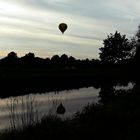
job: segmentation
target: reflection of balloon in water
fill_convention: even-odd
[[[62,104],[61,102],[60,104],[57,108],[57,114],[64,114],[66,110],[65,109],[65,108]]]
[[[62,33],[63,34],[66,30],[68,26],[66,26],[68,25],[64,23],[60,23],[58,27],[59,27],[59,28]]]

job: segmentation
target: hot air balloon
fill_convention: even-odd
[[[66,26],[68,25],[64,23],[60,23],[58,27],[59,29],[62,33],[63,34],[66,30],[68,26]]]

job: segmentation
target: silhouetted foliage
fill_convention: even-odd
[[[11,52],[7,55],[7,59],[17,59],[17,54],[15,52]]]
[[[100,103],[101,102],[102,103],[106,103],[108,101],[112,100],[114,98],[115,94],[115,90],[113,86],[114,85],[104,85],[103,87],[102,85],[100,92],[99,93],[99,97],[101,97]]]
[[[67,55],[65,54],[63,54],[63,56],[62,54],[60,58],[61,66],[66,68],[67,65],[68,67],[68,59],[69,59]]]
[[[35,58],[35,54],[30,52],[24,56],[28,59],[34,59]]]
[[[68,63],[68,56],[66,54],[62,54],[64,55],[61,55],[60,60],[61,58],[61,61],[66,63],[67,61]]]
[[[135,36],[132,41],[133,45],[135,49],[135,59],[136,63],[140,62],[140,26],[139,24],[138,29]]]
[[[29,53],[25,55],[26,56],[21,57],[21,63],[25,64],[26,65],[33,65],[35,62],[35,54],[33,53]]]
[[[76,67],[76,59],[74,57],[70,56],[68,60],[68,65],[71,69],[75,69]]]
[[[59,62],[60,59],[59,55],[54,55],[53,57],[52,55],[51,61],[55,62]]]
[[[14,52],[10,52],[6,57],[0,60],[1,64],[10,66],[14,66],[18,64],[18,58],[16,53]]]
[[[122,35],[116,31],[115,34],[112,34],[108,35],[107,39],[106,39],[103,41],[104,47],[101,47],[100,50],[102,52],[98,53],[100,54],[100,57],[101,61],[106,62],[112,63],[114,64],[121,61],[129,59],[131,56],[131,52],[132,48],[129,44],[129,42],[125,35]]]

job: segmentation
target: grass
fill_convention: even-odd
[[[9,109],[9,116],[10,122],[9,131],[14,131],[12,132],[16,131],[23,130],[28,126],[35,125],[33,124],[39,122],[39,116],[38,111],[36,107],[37,104],[34,98],[33,97],[28,95],[29,96],[22,97],[19,99],[14,98],[10,98],[10,99],[7,104],[7,105]]]

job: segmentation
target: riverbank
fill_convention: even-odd
[[[45,117],[39,122],[29,126],[21,130],[19,129],[15,131],[5,131],[5,132],[1,134],[0,139],[3,140],[15,139],[15,140],[19,139],[23,140],[28,139],[35,139],[33,140],[42,139],[102,139],[125,140],[135,140],[140,138],[140,133],[139,135],[140,127],[140,120],[139,122],[140,114],[140,104],[139,99],[140,101],[140,97],[139,90],[140,92],[140,87],[139,85],[135,85],[134,89],[132,91],[124,92],[123,92],[117,96],[112,100],[109,101],[104,104],[90,105],[84,108],[82,112],[75,114],[75,115],[72,119],[62,120],[59,118],[55,116],[47,116]]]
[[[38,68],[33,68],[25,67],[27,68],[19,67],[0,67],[0,80],[1,90],[0,97],[3,98],[11,96],[16,96],[23,95],[31,93],[42,93],[50,91],[57,91],[73,89],[78,89],[82,87],[86,87],[93,86],[98,88],[99,87],[106,84],[114,84],[121,83],[134,82],[139,82],[139,77],[136,71],[134,74],[131,70],[127,70],[127,68],[123,69],[118,67],[119,68],[102,68],[82,69],[58,69]]]

